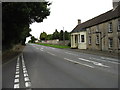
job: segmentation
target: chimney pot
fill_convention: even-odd
[[[78,25],[81,24],[81,20],[79,18],[78,21]]]

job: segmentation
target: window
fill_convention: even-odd
[[[118,47],[120,50],[120,36],[118,39]]]
[[[80,33],[78,36],[79,41],[80,43]]]
[[[112,22],[110,22],[108,26],[108,32],[112,32]]]
[[[113,46],[113,39],[111,38],[109,38],[109,48],[112,48]]]
[[[96,26],[96,32],[100,31],[99,30],[99,26]]]
[[[89,36],[89,44],[91,44],[91,36]]]
[[[120,31],[120,20],[118,20],[118,31]]]
[[[84,42],[84,35],[81,35],[81,42]]]
[[[96,44],[99,44],[99,36],[97,34],[96,39]]]
[[[78,38],[76,34],[75,37],[75,43],[77,43]]]

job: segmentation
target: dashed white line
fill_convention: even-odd
[[[115,64],[120,64],[120,63],[110,61],[99,59],[90,57],[90,59],[92,59],[105,62],[109,62]]]
[[[19,70],[18,72],[15,73],[18,74],[19,74]]]
[[[14,90],[16,88],[20,88],[19,83],[19,63],[20,59],[18,55],[17,62],[16,69],[14,82]]]
[[[20,84],[14,84],[14,88],[20,88],[19,85]]]
[[[73,63],[79,64],[85,66],[92,68],[95,68],[93,66],[86,64],[81,63],[70,59],[64,58],[64,59]]]
[[[19,78],[19,75],[15,75],[15,78]]]
[[[106,59],[114,61],[119,61],[116,59],[104,57],[101,57],[102,59]]]
[[[25,85],[27,87],[31,87],[31,83],[30,82],[26,82]]]
[[[43,51],[45,50],[41,49],[39,50]]]
[[[19,79],[18,78],[14,80],[14,83],[19,83]]]
[[[46,52],[54,56],[56,56],[56,55],[50,52]]]
[[[82,58],[77,58],[80,60],[92,63],[95,65],[101,66],[104,67],[110,67],[106,65],[104,65],[101,63],[90,60],[89,60]]]
[[[25,77],[24,80],[26,81],[30,81],[28,77]]]
[[[27,72],[26,65],[25,67],[25,62],[22,54],[22,63],[23,73],[24,77],[25,85],[26,88],[30,88],[31,87],[31,83],[29,77],[27,76],[29,76]]]
[[[66,52],[64,52],[71,55],[78,56],[78,55],[72,53]]]
[[[27,72],[26,74],[25,72],[24,77],[28,76]]]

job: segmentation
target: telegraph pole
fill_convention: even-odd
[[[64,30],[64,26],[63,29],[63,41],[65,45],[65,39]]]

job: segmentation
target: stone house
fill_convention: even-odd
[[[117,1],[119,2],[113,2],[113,9],[96,17],[94,17],[94,18],[87,21],[83,23],[82,24],[80,20],[78,20],[78,25],[72,30],[71,35],[71,48],[86,49],[95,50],[110,51],[114,52],[118,52],[120,48],[120,0]]]

